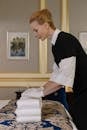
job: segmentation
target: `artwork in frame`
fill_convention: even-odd
[[[86,53],[87,55],[87,32],[80,32],[79,35],[79,39],[82,46]]]
[[[29,59],[29,32],[7,32],[7,54],[9,59]]]

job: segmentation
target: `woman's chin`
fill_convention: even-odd
[[[43,41],[47,38],[41,38],[41,41]]]

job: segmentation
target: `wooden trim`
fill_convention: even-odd
[[[61,29],[64,31],[69,32],[69,11],[68,0],[61,0]]]
[[[46,74],[34,73],[35,74],[31,73],[32,74],[24,73],[0,73],[0,87],[26,87],[37,86],[41,86],[46,82],[47,82],[50,76],[50,74]]]
[[[43,41],[39,40],[39,69],[40,73],[47,73],[47,39]],[[44,9],[45,7],[46,1],[44,0],[40,0],[40,9]]]

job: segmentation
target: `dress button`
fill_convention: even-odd
[[[59,94],[56,92],[55,91],[54,96],[57,96]]]

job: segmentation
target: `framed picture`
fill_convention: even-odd
[[[9,59],[29,59],[29,33],[25,32],[7,32],[7,54]]]
[[[82,46],[86,53],[87,55],[87,32],[80,32],[79,34],[79,38],[80,42],[82,45]]]

